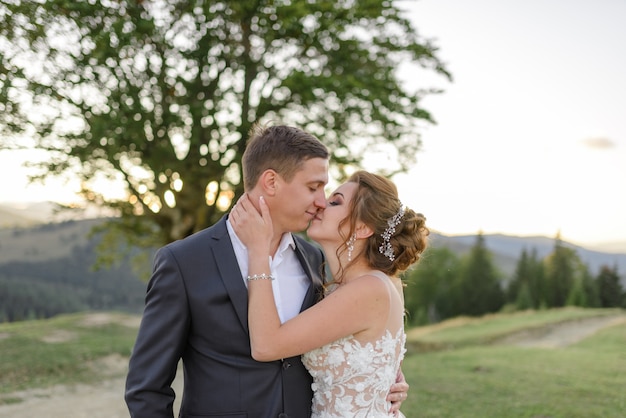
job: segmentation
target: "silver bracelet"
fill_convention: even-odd
[[[275,279],[271,274],[267,274],[264,273],[260,274],[255,274],[251,276],[247,276],[247,281],[260,280],[264,279],[269,280],[275,280]]]

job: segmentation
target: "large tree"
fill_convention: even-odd
[[[85,200],[115,209],[125,220],[124,226],[151,225],[147,230],[157,231],[161,243],[181,238],[212,224],[242,191],[240,162],[249,129],[254,122],[294,124],[318,136],[331,150],[337,178],[346,167],[361,161],[368,152],[391,153],[388,175],[409,168],[420,145],[420,125],[433,119],[421,106],[421,98],[434,90],[409,89],[401,83],[397,69],[406,64],[450,77],[430,41],[422,38],[392,1],[353,0],[335,1],[252,0],[220,1],[190,0],[147,1],[137,0],[1,0],[0,5],[0,131],[4,148],[28,147],[45,150],[49,156],[34,177],[65,175],[80,179]],[[107,180],[126,190],[115,195],[105,193]]]

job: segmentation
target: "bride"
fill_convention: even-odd
[[[245,195],[231,212],[230,218],[236,233],[247,247],[249,262],[249,324],[252,356],[259,361],[271,361],[304,353],[303,362],[313,377],[313,393],[312,416],[320,418],[393,416],[391,405],[386,399],[389,388],[395,381],[405,352],[404,311],[402,284],[397,276],[417,261],[427,245],[427,230],[424,216],[402,206],[395,185],[384,177],[360,170],[329,196],[325,209],[312,220],[307,235],[321,245],[327,257],[327,268],[333,279],[327,283],[324,299],[282,325],[274,303],[274,293],[279,291],[269,266],[272,225],[269,210],[262,197],[256,206]]]

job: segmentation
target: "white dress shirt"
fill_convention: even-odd
[[[275,279],[272,283],[274,297],[281,324],[299,314],[306,293],[311,283],[295,253],[295,243],[291,233],[284,233],[274,257],[269,257],[270,273]],[[226,220],[227,228],[239,267],[247,288],[248,264],[248,255],[247,248],[237,236],[229,220]]]

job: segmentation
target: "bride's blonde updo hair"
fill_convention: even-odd
[[[396,276],[418,261],[427,246],[427,238],[430,232],[425,225],[426,218],[420,213],[416,213],[411,209],[403,206],[398,197],[397,189],[394,183],[382,176],[364,171],[357,171],[347,181],[357,183],[358,187],[350,203],[350,216],[344,220],[350,224],[349,237],[354,233],[357,221],[361,221],[375,232],[368,238],[363,252],[366,259],[371,267],[381,271],[390,276]],[[341,250],[345,250],[345,245]]]

